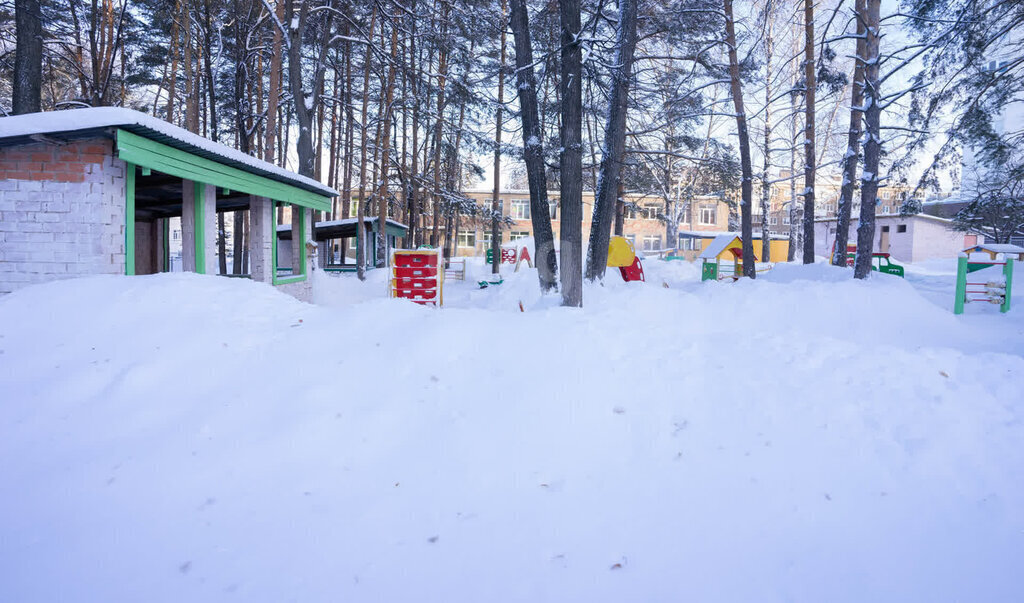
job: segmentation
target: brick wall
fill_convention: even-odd
[[[33,283],[93,274],[123,274],[125,258],[124,241],[125,209],[125,163],[113,156],[112,140],[95,138],[59,146],[42,143],[0,148],[0,295]]]

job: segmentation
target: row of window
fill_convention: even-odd
[[[532,216],[530,201],[526,199],[512,199],[508,216],[515,220],[530,220]],[[657,206],[641,206],[640,209],[626,210],[626,219],[658,220],[660,212]],[[717,206],[711,204],[698,206],[698,224],[712,226],[717,224]],[[549,216],[553,221],[558,219],[557,201],[549,201]],[[358,202],[353,200],[350,206],[350,217],[356,217],[357,213]],[[504,201],[499,199],[499,212],[504,210]]]
[[[647,235],[642,238],[642,249],[645,251],[658,251],[662,249],[662,237],[659,235]],[[459,232],[457,242],[458,247],[475,248],[477,241],[476,231]],[[509,240],[513,242],[528,237],[530,233],[526,231],[509,231]],[[485,248],[491,246],[491,232],[486,231],[482,233],[482,242]],[[635,235],[626,235],[626,238],[635,245],[636,243]],[[554,239],[558,236],[557,232],[553,232]],[[680,241],[687,240],[680,236]]]

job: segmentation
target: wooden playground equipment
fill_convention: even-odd
[[[954,314],[962,314],[966,303],[982,301],[999,306],[1002,313],[1009,312],[1011,302],[1014,255],[1017,261],[1024,261],[1024,248],[1015,245],[1001,244],[981,244],[963,250],[958,259],[957,279],[955,293]],[[967,279],[968,274],[996,266],[1002,266],[1003,280],[975,281],[970,283]],[[971,253],[988,254],[988,261],[971,261]],[[1004,261],[996,261],[999,255],[1003,255]]]
[[[701,281],[730,279],[736,280],[742,277],[742,261],[743,257],[742,244],[740,237],[733,235],[719,235],[704,249],[698,257],[702,260]],[[720,262],[724,259],[733,259],[732,274],[722,274]],[[757,262],[756,254],[752,259]]]
[[[407,299],[422,305],[432,305],[439,307],[443,305],[443,284],[445,272],[440,250],[425,247],[414,250],[393,250],[391,261],[391,278],[389,282],[389,297]]]
[[[454,258],[447,259],[444,274],[444,279],[465,280],[466,272],[466,262],[465,258],[458,259]]]

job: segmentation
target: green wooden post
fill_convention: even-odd
[[[134,275],[136,270],[135,261],[135,184],[136,176],[134,164],[126,162],[126,193],[125,216],[125,275]]]
[[[713,263],[708,261],[708,260],[704,258],[702,268],[702,281],[713,280],[717,280],[718,274],[718,266],[717,261]]]
[[[954,305],[954,314],[962,314],[964,310],[964,303],[966,295],[966,289],[967,267],[968,259],[966,254],[961,254],[958,259],[957,276]]]
[[[205,257],[206,253],[205,244],[205,186],[202,182],[194,181],[194,205],[193,224],[195,248],[195,272],[199,274],[206,274]]]
[[[1010,308],[1012,289],[1013,268],[1014,260],[1011,258],[1007,257],[1005,267],[1004,265],[1005,287],[1004,300],[1000,307],[1000,311],[1004,313],[1008,312]]]

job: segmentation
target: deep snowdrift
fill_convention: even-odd
[[[1024,302],[1005,317],[985,307],[954,318],[939,292],[952,275],[852,282],[846,272],[824,266],[782,266],[755,282],[700,284],[693,265],[649,261],[647,283],[587,287],[584,311],[557,308],[557,298],[539,296],[533,272],[508,275],[503,286],[478,291],[471,283],[450,283],[442,312],[384,298],[383,271],[366,282],[317,276],[318,306],[303,304],[256,283],[191,275],[84,279],[31,287],[0,300],[0,601],[285,601],[1020,601],[1024,596],[1019,569],[1024,550]]]

